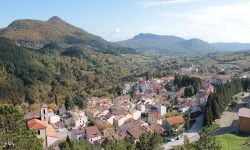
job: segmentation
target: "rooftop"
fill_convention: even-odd
[[[159,114],[155,112],[150,112],[149,111],[148,116],[156,119],[162,119],[163,117]]]
[[[250,118],[250,109],[244,108],[240,108],[242,109],[239,109],[238,115],[241,117],[243,117]]]
[[[27,123],[30,130],[31,129],[37,130],[40,129],[46,129],[47,136],[53,137],[57,137],[57,134],[52,125],[47,123],[47,122],[36,119],[31,119],[33,120],[29,120]]]
[[[181,124],[185,122],[185,120],[183,116],[181,115],[178,116],[170,117],[166,119],[170,125]]]

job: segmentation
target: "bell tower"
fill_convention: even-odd
[[[49,122],[48,121],[48,106],[45,104],[44,103],[41,107],[40,112],[42,122],[43,121]]]

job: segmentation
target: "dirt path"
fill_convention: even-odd
[[[239,102],[232,110],[223,112],[222,116],[221,117],[221,118],[216,120],[215,123],[220,125],[220,128],[219,128],[213,132],[213,134],[214,136],[223,134],[233,132],[238,132],[238,113],[239,109],[244,107],[243,104],[243,102]]]

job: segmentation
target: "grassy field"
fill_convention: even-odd
[[[216,142],[221,145],[222,150],[249,150],[250,148],[250,147],[247,147],[243,145],[246,141],[247,137],[240,136],[232,134],[224,134],[226,135],[221,135],[216,137]]]

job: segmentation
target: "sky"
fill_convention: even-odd
[[[3,28],[7,26],[13,21],[17,19],[36,19],[45,21],[53,16],[57,16],[69,23],[79,27],[89,32],[100,36],[109,41],[119,41],[128,39],[140,33],[151,33],[163,35],[176,35],[187,39],[194,38],[198,38],[210,42],[239,42],[250,43],[250,0],[0,0],[0,28]]]

